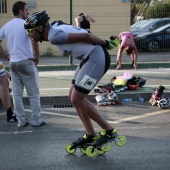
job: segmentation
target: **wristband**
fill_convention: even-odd
[[[105,44],[106,43],[104,47],[107,48],[108,48],[110,44],[108,40],[105,40]]]

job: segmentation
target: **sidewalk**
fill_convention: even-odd
[[[123,75],[124,72],[129,72],[134,74],[135,76],[145,78],[147,79],[145,86],[141,87],[136,90],[126,90],[117,94],[120,99],[128,98],[132,98],[133,101],[137,101],[139,97],[144,98],[147,102],[151,97],[152,93],[154,92],[154,88],[159,87],[159,85],[161,85],[165,86],[164,94],[168,97],[170,97],[170,79],[169,81],[170,73],[170,68],[160,68],[156,69],[144,69],[134,70],[130,69],[126,70],[109,70],[104,76],[101,80],[98,85],[102,85],[110,83],[111,78],[115,76]],[[68,99],[68,94],[71,81],[74,71],[48,71],[44,72],[39,72],[40,87],[41,101],[42,105],[55,105],[59,107],[66,107],[71,105],[70,101]],[[95,96],[99,93],[94,93],[94,91],[93,91],[89,94],[88,98],[91,102],[96,103]],[[25,91],[24,94],[24,103],[29,106],[29,102]]]
[[[127,98],[131,98],[136,101],[140,97],[146,100],[150,99],[151,95],[154,91],[154,88],[159,87],[160,84],[166,87],[165,92],[166,96],[170,96],[170,56],[169,52],[148,53],[138,52],[138,60],[139,70],[133,70],[132,67],[131,60],[130,56],[122,55],[122,70],[115,70],[115,66],[116,56],[111,56],[111,65],[109,70],[102,79],[98,85],[102,85],[110,83],[111,78],[115,76],[123,75],[124,72],[132,72],[135,76],[144,78],[148,79],[145,86],[134,91],[127,90],[117,94],[120,99]],[[37,67],[39,72],[40,88],[41,101],[42,105],[57,105],[62,106],[67,105],[71,105],[69,99],[68,101],[68,96],[69,88],[74,71],[76,68],[79,61],[73,58],[73,65],[69,64],[69,57],[42,57]],[[96,103],[94,98],[97,94],[92,91],[88,97],[90,101]],[[24,93],[24,97],[23,99],[25,104],[29,106],[28,96],[27,98],[26,93]],[[8,67],[8,62],[3,60],[4,65]]]
[[[80,61],[76,59],[73,58],[72,60],[72,64],[70,64],[71,62],[69,57],[57,56],[53,57],[41,57],[39,63],[37,67],[38,69],[38,71],[52,71],[71,70],[75,70],[75,69],[79,63]],[[161,68],[159,67],[166,68],[170,68],[170,53],[166,51],[164,52],[151,53],[143,52],[138,52],[138,64],[140,69],[147,68]],[[122,57],[122,69],[131,69],[132,67],[131,60],[130,56],[124,55]],[[114,56],[111,56],[111,64],[110,69],[114,69],[115,67],[116,55],[112,55]],[[7,69],[8,69],[8,61],[7,61],[3,59],[3,62]]]

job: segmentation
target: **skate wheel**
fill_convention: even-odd
[[[107,144],[103,144],[101,148],[103,151],[107,152],[111,150],[112,148],[112,143],[105,143]]]
[[[80,151],[84,154],[86,154],[86,148],[80,148]]]
[[[99,155],[102,155],[106,152],[104,151],[103,151],[100,147],[99,149],[98,147],[97,152]]]
[[[90,146],[86,148],[86,155],[90,157],[93,157],[97,155],[97,149],[92,146]]]
[[[94,90],[95,93],[99,93],[101,91],[98,89],[94,89]]]
[[[66,151],[70,154],[72,154],[76,152],[76,148],[70,148],[74,145],[71,144],[68,144],[65,149],[66,149]]]
[[[115,141],[116,141],[115,144],[120,147],[124,146],[126,143],[126,137],[124,136],[118,136]]]

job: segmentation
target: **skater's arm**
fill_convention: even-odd
[[[103,45],[104,46],[106,45],[106,41],[92,34],[86,33],[77,33],[79,34],[75,33],[69,33],[68,36],[68,42],[71,43],[77,43],[81,42],[89,44]]]

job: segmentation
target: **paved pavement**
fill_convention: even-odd
[[[56,56],[54,57],[43,57],[41,58],[37,68],[38,68],[39,71],[52,71],[71,70],[75,70],[76,67],[79,62],[79,61],[73,58],[71,61],[71,57]],[[168,51],[164,51],[164,52],[151,53],[143,52],[138,52],[138,60],[139,68],[157,68],[161,67],[166,68],[170,68],[170,56]],[[132,68],[131,64],[131,60],[130,56],[124,55],[122,57],[122,69],[130,69]],[[114,69],[115,67],[116,55],[112,55],[114,56],[111,56],[111,67],[109,68]],[[8,62],[4,60],[5,61],[3,61],[6,67],[8,67]]]
[[[0,170],[78,170],[133,170],[170,170],[170,118],[169,109],[159,109],[157,106],[153,107],[146,103],[142,103],[134,101],[120,105],[115,105],[104,107],[96,107],[100,112],[113,127],[117,129],[118,134],[126,136],[127,142],[125,146],[121,147],[117,147],[113,142],[113,149],[103,155],[98,155],[94,158],[90,158],[83,154],[82,154],[78,148],[75,154],[68,154],[65,150],[66,145],[80,137],[85,133],[84,128],[74,108],[53,108],[50,106],[42,106],[42,118],[46,121],[47,125],[36,128],[31,126],[31,114],[30,107],[26,105],[25,109],[26,115],[30,124],[26,127],[21,128],[17,127],[17,123],[6,123],[6,114],[0,114]],[[97,133],[102,129],[94,122],[93,123],[93,124]]]
[[[131,64],[131,60],[129,56],[122,56],[122,62],[123,66],[122,70],[115,70],[115,62],[116,56],[111,56],[112,62],[110,69],[101,80],[98,85],[102,85],[110,83],[110,79],[115,76],[123,75],[124,72],[132,72],[135,76],[145,78],[147,79],[146,85],[138,90],[132,91],[127,90],[118,94],[120,99],[125,98],[131,98],[136,101],[138,97],[142,97],[146,100],[149,100],[154,88],[160,85],[164,85],[166,87],[165,92],[166,95],[169,95],[170,91],[169,76],[170,78],[170,57],[169,52],[165,52],[151,53],[145,53],[139,52],[138,54],[139,70],[133,70]],[[38,68],[39,72],[40,85],[41,103],[46,105],[71,105],[67,98],[70,84],[74,71],[79,61],[74,59],[72,65],[69,64],[69,57],[53,57],[55,58],[42,57],[40,61]],[[92,102],[96,102],[94,98],[96,94],[92,91],[89,96],[89,98]],[[25,104],[29,104],[27,97],[25,93],[24,98]],[[4,60],[5,66],[8,66],[8,63]]]
[[[166,87],[164,91],[164,96],[170,96],[170,68],[164,68],[157,63],[157,68],[153,68],[151,64],[149,68],[141,68],[138,70],[132,70],[129,63],[128,69],[116,70],[110,69],[101,80],[98,85],[108,84],[113,76],[123,75],[124,72],[132,72],[135,76],[145,78],[147,79],[145,86],[134,91],[127,90],[119,93],[117,93],[120,99],[127,98],[132,98],[132,102],[114,106],[98,107],[97,108],[101,113],[118,131],[119,135],[125,135],[127,139],[127,144],[123,147],[119,148],[114,145],[112,151],[100,156],[99,155],[94,158],[90,158],[84,155],[78,150],[75,154],[71,155],[66,153],[65,148],[66,145],[79,137],[84,133],[84,129],[78,117],[74,107],[70,107],[71,105],[67,97],[71,80],[74,73],[74,71],[69,69],[64,71],[39,71],[40,89],[42,108],[42,117],[47,123],[47,125],[39,128],[35,128],[31,126],[31,113],[27,96],[24,90],[24,99],[26,115],[30,123],[26,128],[18,128],[16,123],[8,123],[5,121],[6,117],[4,110],[0,107],[0,135],[0,161],[1,159],[0,169],[5,170],[25,170],[29,169],[38,170],[59,170],[57,169],[66,170],[83,170],[87,169],[91,170],[116,169],[122,169],[127,170],[136,169],[141,170],[146,169],[151,170],[170,169],[170,149],[169,113],[169,109],[159,109],[157,106],[153,107],[147,103],[156,86],[162,85]],[[98,95],[92,91],[88,98],[94,103],[96,103],[94,96]],[[146,102],[142,103],[138,101],[138,97],[142,97],[145,98]],[[94,124],[96,132],[101,130],[98,125]],[[53,108],[54,105],[59,108]]]
[[[101,80],[98,85],[102,85],[110,83],[111,78],[115,76],[123,75],[126,72],[132,73],[137,77],[147,78],[146,79],[146,83],[143,87],[139,88],[136,90],[126,90],[117,94],[120,99],[127,98],[132,98],[132,100],[137,101],[139,97],[141,97],[148,101],[150,99],[151,95],[154,91],[154,88],[159,87],[159,85],[161,85],[165,86],[164,95],[166,96],[170,96],[170,83],[169,85],[170,79],[169,81],[170,73],[170,68],[159,68],[155,69],[143,69],[135,70],[131,69],[125,70],[109,70],[104,76]],[[39,72],[40,87],[41,101],[42,105],[58,105],[58,107],[64,107],[68,105],[69,107],[70,103],[70,100],[69,102],[67,95],[68,97],[69,88],[72,77],[74,73],[74,71],[49,71],[47,72]],[[90,100],[94,103],[96,103],[95,99],[94,97],[98,94],[93,91],[89,94],[88,99]],[[24,93],[24,103],[29,104],[26,93]]]

